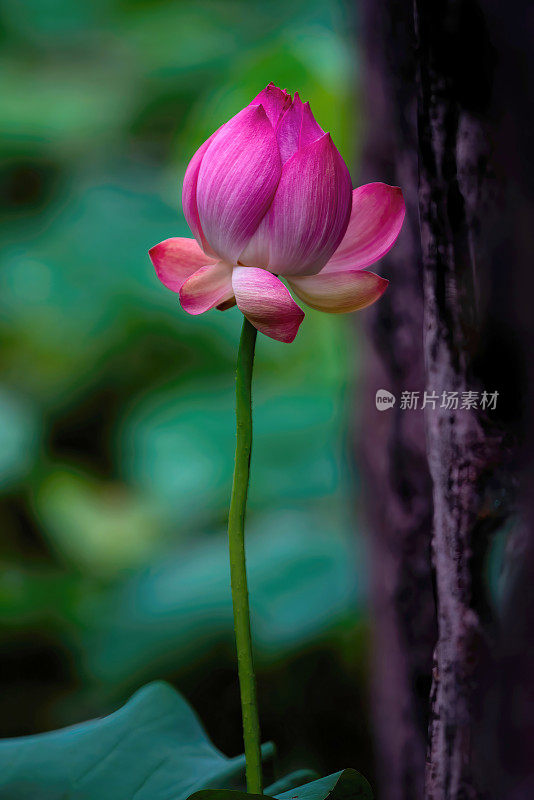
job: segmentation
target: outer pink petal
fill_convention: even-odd
[[[335,251],[342,239],[350,217],[352,195],[351,180],[346,165],[333,144],[329,134],[324,134],[321,138],[301,149],[284,164],[279,185],[270,209],[247,247],[239,257],[242,264],[266,266],[270,271],[284,275],[303,274],[313,274],[319,272]]]
[[[310,108],[309,102],[307,102],[303,105],[302,122],[299,141],[299,148],[301,149],[324,135],[324,132],[315,119]]]
[[[305,147],[322,136],[324,132],[315,119],[310,109],[309,103],[303,104],[296,91],[292,105],[286,110],[277,127],[277,137],[283,164],[300,149]]]
[[[232,267],[224,262],[220,261],[213,264],[202,266],[184,282],[180,290],[180,301],[183,308],[188,314],[197,315],[217,306],[225,305],[234,298],[232,286]]]
[[[208,243],[202,229],[199,216],[196,196],[198,176],[203,157],[210,144],[221,128],[209,137],[194,154],[186,170],[183,183],[182,194],[182,205],[185,217],[192,232],[198,242],[204,251],[210,255],[215,255]]]
[[[381,258],[391,249],[401,230],[405,214],[405,206],[401,188],[377,182],[362,186],[354,190],[353,195],[351,218],[343,240],[323,271],[335,272],[341,269],[365,268]]]
[[[274,130],[262,106],[247,106],[227,123],[212,140],[203,157],[198,176],[197,191],[197,200],[199,215],[204,233],[213,250],[225,261],[235,264],[241,252],[255,231],[270,205],[281,175],[281,161]]]
[[[305,314],[293,300],[288,290],[275,275],[263,269],[246,267],[238,267],[233,269],[232,282],[238,308],[259,331],[272,338],[287,343],[293,342]]]
[[[154,266],[158,277],[165,286],[174,292],[178,292],[185,280],[203,265],[215,262],[205,254],[194,239],[184,238],[169,238],[156,245],[149,250],[149,255]]]
[[[287,281],[299,298],[312,308],[331,313],[346,313],[362,309],[374,303],[384,292],[389,282],[385,279],[371,272],[360,270],[347,270],[336,273],[328,273],[322,272],[317,275],[302,277],[293,277]]]
[[[262,105],[273,127],[275,128],[285,110],[291,105],[291,96],[288,92],[277,87],[272,82],[256,96],[250,105]]]
[[[281,119],[276,130],[278,143],[283,165],[298,150],[299,146],[300,133],[302,124],[302,116],[303,104],[297,92],[296,93],[291,106],[286,110]]]

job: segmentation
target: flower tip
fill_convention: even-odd
[[[387,288],[389,284],[389,280],[381,276],[377,276],[379,279],[378,283],[378,287],[379,297],[383,295]]]
[[[160,244],[151,247],[148,251],[148,255],[158,278],[161,282],[165,283],[162,277],[161,260],[162,262],[161,253],[162,248]]]
[[[392,207],[396,209],[399,227],[398,232],[400,232],[406,213],[406,208],[404,196],[401,187],[395,186],[390,186],[389,189],[390,190],[391,202]]]
[[[399,204],[403,204],[402,205],[403,212],[405,212],[405,202],[403,192],[401,188],[402,187],[395,186],[393,187],[394,193],[397,197]]]
[[[319,135],[316,141],[328,147],[336,148],[335,147],[333,140],[329,132],[324,132]]]
[[[295,312],[292,327],[288,327],[286,331],[278,336],[276,338],[283,343],[289,344],[293,342],[296,337],[301,324],[305,316],[305,312],[297,306],[299,313]]]
[[[390,188],[393,194],[400,200],[404,203],[404,198],[402,189],[398,186],[391,186]]]
[[[171,248],[173,241],[172,239],[167,239],[151,247],[148,251],[148,255],[159,279],[162,280],[162,271],[165,265],[165,258]]]
[[[184,282],[202,266],[213,263],[213,259],[202,251],[195,239],[172,237],[159,243],[149,249],[148,254],[159,280],[169,289],[174,292],[179,292]]]
[[[267,92],[269,94],[275,93],[279,93],[282,95],[290,96],[287,89],[282,89],[278,86],[272,81],[267,84],[267,86],[260,92],[260,96],[263,92]]]
[[[152,263],[156,270],[157,270],[160,262],[165,255],[166,252],[172,244],[173,239],[167,239],[149,248],[148,255]]]

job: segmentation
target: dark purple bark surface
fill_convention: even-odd
[[[478,109],[466,107],[466,101],[484,102],[480,95],[489,82],[491,66],[480,18],[464,18],[466,3],[415,1],[418,45],[419,111],[420,214],[425,296],[424,338],[427,367],[427,391],[441,397],[444,392],[455,392],[460,399],[469,391],[480,392],[486,388],[475,373],[474,364],[479,346],[482,316],[478,270],[482,267],[479,251],[482,215],[493,215],[498,196],[488,160],[489,144]],[[478,687],[489,651],[476,593],[477,547],[483,547],[492,515],[486,492],[500,458],[501,436],[488,425],[485,412],[477,408],[443,408],[439,402],[435,408],[427,406],[428,459],[433,483],[434,519],[432,543],[437,592],[438,634],[434,663],[426,790],[426,798],[485,798],[489,787],[477,764],[477,713]],[[466,37],[471,35],[482,60],[471,66],[477,77],[460,74],[470,63]]]
[[[493,128],[493,160],[503,195],[500,223],[493,238],[490,266],[501,281],[495,281],[493,316],[508,344],[506,357],[515,365],[516,381],[511,373],[506,376],[508,427],[517,430],[518,418],[521,443],[515,468],[519,481],[519,498],[516,523],[506,547],[495,653],[495,683],[491,699],[486,704],[485,724],[490,729],[485,741],[492,766],[493,797],[500,800],[530,800],[534,795],[534,415],[534,273],[533,269],[534,235],[534,161],[531,150],[534,137],[533,89],[534,85],[534,14],[530,0],[485,0],[481,3],[495,50],[497,67],[489,118]]]
[[[370,122],[363,180],[383,179],[402,186],[407,200],[408,221],[398,245],[384,261],[384,274],[392,280],[389,291],[367,319],[371,342],[366,387],[370,403],[365,416],[364,465],[367,478],[373,562],[375,721],[380,797],[438,800],[526,800],[534,795],[534,553],[532,488],[533,327],[534,178],[531,151],[534,130],[528,104],[534,82],[533,39],[534,15],[526,2],[491,0],[423,0],[395,3],[369,0],[365,4],[365,85]],[[424,418],[398,409],[380,414],[373,408],[376,388],[393,391],[424,389],[437,400],[427,405]],[[519,518],[506,549],[501,600],[488,597],[487,558],[494,535],[511,518]],[[499,391],[498,409],[461,408],[465,392]],[[443,392],[457,392],[459,407],[442,407]],[[430,696],[426,696],[430,654],[435,644]],[[431,595],[431,572],[435,587],[435,606]]]
[[[410,4],[392,4],[384,0],[367,0],[364,18],[364,72],[366,136],[362,182],[382,180],[402,187],[407,205],[407,218],[398,243],[381,264],[381,272],[391,280],[391,290],[364,315],[369,343],[364,395],[370,405],[365,409],[362,469],[366,481],[372,567],[373,635],[373,681],[374,719],[380,795],[385,800],[411,800],[422,797],[432,655],[436,632],[430,558],[432,495],[425,445],[424,416],[422,410],[403,411],[398,407],[402,390],[422,391],[424,385],[422,265],[418,217],[418,172],[413,14]],[[397,396],[397,403],[392,411],[379,412],[375,406],[375,392],[382,387]]]

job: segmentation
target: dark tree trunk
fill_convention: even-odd
[[[433,482],[434,521],[432,542],[438,601],[438,636],[434,664],[426,792],[427,799],[487,797],[489,784],[478,762],[477,749],[480,683],[489,666],[489,634],[486,628],[487,602],[481,587],[481,569],[490,534],[501,520],[501,506],[494,503],[503,487],[498,468],[502,461],[503,433],[480,405],[461,408],[469,392],[503,390],[502,386],[486,385],[477,367],[483,344],[481,335],[485,313],[485,292],[490,282],[481,235],[490,221],[496,223],[499,192],[489,161],[490,143],[486,121],[492,81],[493,55],[484,21],[475,3],[459,1],[415,0],[418,49],[420,191],[419,198],[425,294],[424,338],[427,369],[427,392],[438,397],[437,406],[427,405],[428,459]],[[440,402],[443,394],[453,392],[460,402],[457,408]]]
[[[364,118],[368,125],[362,182],[382,180],[402,187],[407,205],[406,224],[397,244],[381,265],[381,272],[391,280],[391,290],[364,315],[370,346],[367,362],[364,395],[370,404],[365,410],[362,469],[366,482],[372,568],[373,632],[373,662],[372,667],[375,735],[380,796],[384,800],[411,800],[422,797],[432,657],[436,630],[430,559],[432,511],[431,484],[425,449],[424,415],[420,409],[407,412],[398,407],[402,390],[422,391],[424,385],[422,268],[418,214],[418,173],[413,15],[411,5],[380,0],[367,0],[364,6]],[[390,411],[378,411],[375,406],[375,392],[382,387],[397,396],[396,406]]]
[[[534,648],[531,642],[534,619],[534,506],[529,486],[534,441],[532,419],[522,451],[516,443],[524,436],[523,409],[534,406],[532,389],[534,205],[532,116],[526,114],[534,80],[533,43],[534,14],[525,0],[425,0],[405,1],[366,0],[364,34],[366,72],[364,79],[370,124],[363,179],[383,179],[403,186],[409,216],[401,239],[383,265],[392,286],[367,319],[371,342],[366,388],[370,401],[379,387],[393,391],[424,389],[433,400],[425,406],[426,449],[422,419],[415,412],[366,410],[364,456],[370,510],[375,618],[375,724],[381,797],[438,800],[526,800],[534,795]],[[515,483],[521,467],[527,488],[521,521],[508,546],[504,600],[501,608],[489,599],[486,562],[493,534],[509,517],[516,501]],[[430,537],[437,612],[431,700],[420,696],[427,679],[436,622],[430,588]],[[495,411],[479,407],[483,391],[500,393]],[[478,392],[477,407],[461,407],[466,392]],[[458,407],[443,404],[443,393],[457,393]],[[423,785],[425,741],[427,748],[426,778]],[[425,714],[429,716],[428,739],[425,735]]]
[[[488,760],[493,766],[494,800],[531,800],[534,796],[534,416],[534,275],[533,264],[534,242],[534,160],[532,156],[534,121],[532,98],[534,82],[534,15],[531,0],[481,0],[496,55],[497,67],[490,117],[493,128],[493,157],[499,182],[503,189],[500,224],[494,237],[490,265],[497,276],[493,316],[507,344],[506,352],[498,356],[499,365],[506,359],[515,367],[515,374],[509,371],[506,382],[508,428],[517,429],[522,441],[516,470],[520,480],[518,520],[508,542],[504,565],[498,635],[495,651],[496,663],[496,687],[485,709],[485,720],[490,729],[486,739]],[[522,409],[525,423],[518,427]]]

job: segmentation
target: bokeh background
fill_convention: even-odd
[[[168,0],[4,0],[0,8],[1,231],[0,302],[0,732],[3,736],[42,731],[112,711],[143,683],[159,677],[171,681],[195,706],[215,743],[230,756],[241,751],[241,727],[234,653],[225,530],[234,448],[233,381],[241,314],[235,309],[194,318],[183,314],[175,297],[158,283],[146,253],[150,246],[172,235],[189,235],[180,206],[180,184],[189,158],[208,135],[272,80],[309,100],[322,127],[329,130],[355,176],[360,135],[353,24],[342,3],[307,0],[180,2]],[[307,767],[326,773],[351,765],[373,778],[368,709],[366,570],[351,445],[361,340],[354,320],[309,312],[294,344],[290,347],[259,336],[255,385],[255,444],[248,519],[250,576],[263,734],[277,744],[277,770]]]

